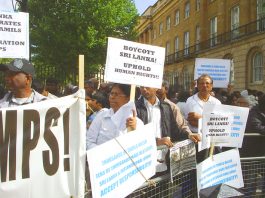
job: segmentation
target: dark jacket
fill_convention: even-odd
[[[171,137],[172,141],[179,141],[188,138],[187,133],[181,132],[183,133],[181,133],[176,124],[176,119],[175,121],[174,116],[171,108],[169,104],[165,102],[161,101],[160,102],[161,122],[161,127],[162,137]],[[144,103],[144,99],[142,96],[140,99],[135,102],[137,114],[137,117],[141,119],[145,125],[146,124],[148,123],[148,114],[147,109]]]
[[[246,132],[253,133],[259,133],[265,135],[265,113],[263,113],[260,109],[258,105],[257,105],[250,110],[249,114],[246,128]]]

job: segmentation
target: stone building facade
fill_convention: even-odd
[[[193,79],[194,71],[195,58],[216,58],[231,59],[231,65],[230,80],[233,85],[235,90],[253,89],[265,91],[265,73],[264,68],[265,56],[265,0],[158,0],[154,5],[149,7],[140,17],[139,23],[137,27],[138,35],[138,42],[164,47],[166,48],[164,75],[176,88],[185,90],[189,88],[190,84]]]

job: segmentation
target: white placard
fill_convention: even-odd
[[[89,166],[91,185],[93,198],[102,197],[116,198],[125,197],[138,188],[148,179],[155,174],[156,158],[157,149],[154,135],[152,125],[148,124],[141,129],[128,133],[117,138],[95,147],[87,151],[87,158]]]
[[[211,114],[211,113],[219,115],[233,115],[233,121],[229,124],[231,132],[230,131],[230,136],[226,136],[225,140],[221,142],[215,142],[215,146],[233,147],[240,148],[242,147],[243,139],[244,136],[247,119],[248,118],[249,108],[235,106],[227,105],[223,105],[206,104],[204,107],[203,112],[203,116],[206,114]],[[203,125],[202,123],[198,126],[198,130],[201,132],[202,140],[200,144],[198,144],[198,151],[200,151],[207,148],[211,148],[210,147],[211,140],[209,135],[207,138],[207,130],[206,132],[204,131],[208,129],[203,129]]]
[[[85,94],[84,89],[73,95],[17,107],[3,108],[0,112],[0,125],[3,129],[0,130],[0,155],[1,159],[0,184],[0,193],[1,197],[16,198],[18,197],[23,198],[36,197],[40,198],[77,197],[84,197],[85,169],[85,157],[86,152],[85,148],[86,124],[85,118],[86,111],[85,104],[85,100],[79,98],[84,98]]]
[[[230,78],[230,74],[231,60],[223,59],[213,59],[201,58],[197,58],[195,59],[195,63],[194,78],[195,80],[203,74],[207,74],[211,76],[213,80],[213,87],[218,88],[227,88]]]
[[[224,114],[208,113],[204,113],[203,116],[202,120],[203,128],[203,134],[205,134],[206,138],[209,137],[210,137],[210,141],[213,143],[221,142],[223,143],[227,143],[229,138],[231,135],[231,126],[233,122],[233,114]]]
[[[0,11],[0,58],[22,58],[29,59],[29,15],[28,13],[18,12],[19,13],[13,12],[6,12]]]
[[[108,37],[108,44],[107,57],[105,71],[105,80],[107,81],[126,84],[132,84],[142,86],[152,87],[157,88],[161,88],[163,76],[164,63],[165,55],[165,48],[143,44],[138,43],[119,39]]]
[[[239,151],[236,149],[231,149],[231,150],[221,153],[218,154],[213,156],[213,159],[210,157],[199,164],[197,166],[197,186],[198,192],[202,189],[220,184],[226,184],[233,187],[238,188],[244,187],[244,185],[240,160]]]

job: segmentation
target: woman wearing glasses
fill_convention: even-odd
[[[86,140],[86,146],[87,150],[90,149],[107,141],[117,137],[130,131],[143,126],[143,122],[138,118],[137,119],[136,114],[134,102],[129,102],[130,98],[130,85],[120,84],[113,84],[109,97],[110,109],[104,111],[98,114],[93,121],[90,127],[87,131]]]

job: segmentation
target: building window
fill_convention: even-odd
[[[175,14],[175,25],[178,25],[180,21],[180,13],[178,9]]]
[[[254,54],[252,61],[252,82],[259,82],[263,81],[263,57],[261,52],[258,52]]]
[[[199,11],[200,9],[200,0],[195,0],[196,2],[196,11]]]
[[[175,38],[174,44],[175,58],[176,60],[178,58],[179,44],[179,39],[177,35]]]
[[[171,19],[169,15],[166,20],[166,29],[169,30],[170,30],[171,23]]]
[[[195,34],[196,42],[196,51],[200,50],[199,49],[200,37],[200,27],[198,24],[196,27],[196,36]]]
[[[184,16],[185,19],[189,17],[190,15],[190,4],[188,1],[185,5],[185,18]]]
[[[231,11],[231,24],[232,38],[234,38],[238,36],[239,34],[239,28],[238,30],[239,24],[239,6],[236,6],[232,8]]]
[[[165,48],[166,52],[166,56],[170,55],[170,42],[168,42],[170,41],[166,42],[166,50]]]
[[[189,32],[184,32],[184,55],[188,55],[189,53]]]
[[[156,39],[157,35],[156,33],[156,29],[153,29],[153,39]]]
[[[162,35],[163,31],[163,23],[161,22],[159,26],[159,35]]]
[[[265,0],[257,0],[257,20],[258,20],[265,17]]]
[[[210,24],[210,34],[211,46],[213,46],[217,44],[217,17],[213,17],[212,19],[211,17]]]
[[[257,20],[259,20],[261,21],[259,21],[257,23],[257,30],[259,30],[263,31],[265,28],[265,18],[264,20],[265,16],[265,0],[257,0]],[[259,19],[263,19],[261,20]]]

